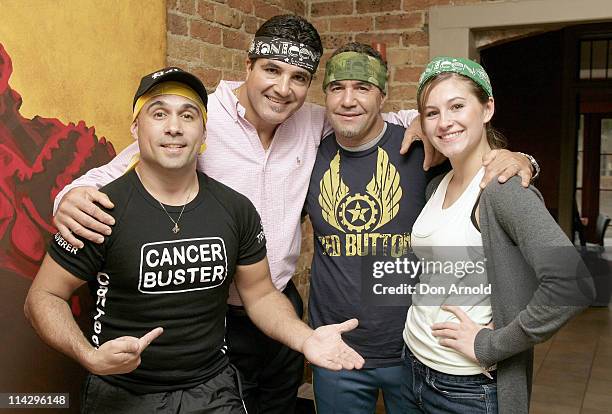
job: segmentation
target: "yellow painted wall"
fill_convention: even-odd
[[[163,0],[0,0],[0,41],[12,58],[13,70],[9,85],[23,97],[22,115],[30,119],[35,115],[59,119],[65,123],[84,120],[88,126],[95,126],[98,137],[104,136],[112,142],[117,152],[132,142],[129,130],[132,99],[140,78],[144,75],[164,66],[166,57],[166,8]]]

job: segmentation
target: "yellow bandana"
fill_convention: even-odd
[[[182,83],[172,81],[168,82],[163,82],[157,85],[146,93],[139,97],[134,106],[133,113],[133,121],[136,119],[141,110],[147,102],[155,96],[164,95],[178,95],[190,99],[197,105],[201,112],[204,125],[206,124],[207,116],[207,111],[200,97],[193,89]]]

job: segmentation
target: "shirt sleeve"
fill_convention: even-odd
[[[106,238],[104,243],[100,244],[94,243],[83,239],[84,247],[79,249],[68,243],[58,231],[52,238],[48,250],[49,255],[63,268],[76,277],[85,281],[90,281],[95,280],[98,272],[104,266],[104,253],[106,246]]]
[[[417,110],[401,110],[400,111],[391,113],[382,113],[383,120],[388,122],[402,126],[405,128],[408,128],[414,119],[419,115]]]
[[[333,133],[333,128],[326,115],[324,118],[323,130],[322,134],[322,138],[326,137],[332,133]]]
[[[94,168],[90,170],[85,174],[66,186],[59,192],[54,201],[53,214],[55,214],[60,203],[65,194],[74,188],[87,186],[101,188],[125,173],[128,166],[134,155],[139,152],[138,143],[136,142],[127,147],[108,163],[100,167]]]
[[[308,103],[303,106],[308,105],[310,116],[309,122],[312,133],[312,137],[317,148],[320,144],[321,140],[332,132],[333,132],[333,128],[327,119],[325,107],[320,105],[311,103]],[[303,125],[299,128],[306,128]]]
[[[262,260],[266,257],[266,240],[264,231],[260,216],[251,202],[245,197],[240,206],[241,210],[239,213],[240,221],[239,225],[240,233],[240,243],[238,257],[238,265],[247,265],[256,263]]]

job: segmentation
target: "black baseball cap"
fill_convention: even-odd
[[[205,108],[207,109],[207,93],[203,84],[196,76],[177,67],[167,67],[149,74],[143,77],[133,99],[133,108],[135,107],[137,100],[155,86],[163,82],[173,81],[182,83],[188,86],[196,92],[200,97]]]

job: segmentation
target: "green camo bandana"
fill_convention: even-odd
[[[387,72],[384,65],[378,59],[363,53],[349,51],[340,53],[329,59],[326,65],[325,77],[323,83],[323,91],[332,81],[351,80],[364,81],[376,86],[386,95],[387,93]]]
[[[493,97],[492,88],[489,77],[481,65],[471,60],[463,58],[445,57],[437,57],[430,61],[421,75],[418,84],[418,88],[417,95],[419,95],[424,86],[430,79],[439,74],[445,72],[452,72],[463,75],[471,79],[475,82],[486,92],[489,97]]]

